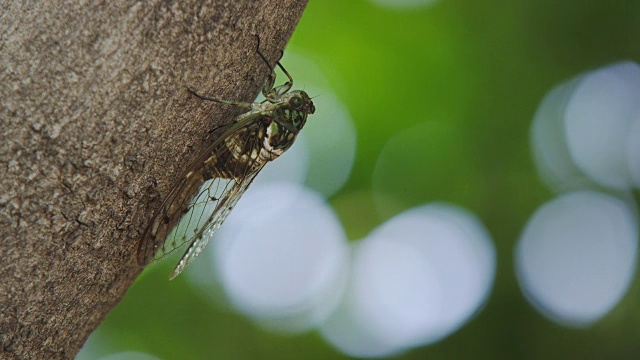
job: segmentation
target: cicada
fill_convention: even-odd
[[[224,221],[244,193],[267,163],[277,158],[291,147],[310,114],[315,112],[314,104],[308,94],[300,90],[291,90],[294,80],[278,60],[276,64],[289,79],[286,83],[274,87],[276,78],[275,68],[260,51],[260,40],[258,36],[257,53],[271,71],[262,89],[264,101],[251,103],[227,101],[201,95],[190,89],[191,94],[202,100],[232,105],[248,109],[231,123],[218,130],[220,135],[190,164],[174,185],[144,230],[137,253],[138,261],[143,266],[175,251],[183,245],[188,244],[186,251],[171,274],[170,279],[175,278],[194,260]]]

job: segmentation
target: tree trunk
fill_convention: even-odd
[[[142,270],[136,260],[136,251],[142,230],[170,187],[195,154],[207,146],[208,131],[231,120],[241,111],[231,106],[203,102],[188,93],[187,86],[215,98],[243,101],[254,100],[269,71],[256,53],[256,35],[260,35],[262,52],[275,63],[304,9],[307,0],[118,1],[114,2],[22,2],[7,0],[0,3],[0,113],[2,133],[0,144],[0,358],[72,358]]]

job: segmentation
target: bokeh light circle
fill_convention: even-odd
[[[453,206],[441,204],[435,204],[415,208],[400,214],[382,225],[354,247],[350,281],[347,293],[339,308],[321,327],[322,335],[338,348],[349,355],[361,357],[376,357],[390,355],[410,348],[435,342],[456,330],[475,313],[484,302],[493,282],[495,267],[495,253],[492,242],[483,226],[472,214]]]
[[[566,106],[578,84],[579,80],[573,80],[555,87],[543,99],[537,110],[532,123],[531,134],[531,146],[538,173],[544,182],[552,189],[558,191],[573,190],[593,185],[593,181],[584,175],[574,162],[567,143],[565,123]]]
[[[303,181],[305,185],[319,192],[328,197],[336,193],[348,180],[355,158],[357,138],[357,134],[348,108],[334,92],[322,70],[313,62],[306,57],[289,50],[282,61],[290,72],[306,80],[302,83],[296,82],[295,89],[302,89],[311,96],[317,111],[309,117],[296,142],[301,142],[302,146],[295,145],[282,156],[286,157],[289,152],[305,152],[306,159],[305,166],[306,175]],[[276,176],[270,178],[275,178],[279,172],[268,168],[274,165],[291,159],[279,159],[264,170]],[[278,178],[283,181],[292,181],[284,175]],[[277,166],[288,167],[286,163]]]
[[[636,188],[640,188],[640,111],[635,114],[628,136],[627,145],[627,162],[631,178],[632,178],[633,184]]]
[[[309,85],[305,88],[312,94],[318,94],[313,99],[316,108],[316,112],[306,125],[302,135],[309,150],[309,169],[305,184],[309,187],[328,197],[337,192],[348,180],[355,158],[357,138],[356,131],[347,108],[338,98],[328,90]]]
[[[294,332],[307,330],[323,320],[336,305],[344,286],[348,255],[346,239],[338,219],[320,195],[301,186],[291,183],[274,183],[266,185],[252,187],[244,196],[220,230],[213,246],[214,256],[213,266],[232,305],[241,312],[268,327],[277,330]]]
[[[640,66],[632,62],[622,62],[599,69],[586,74],[581,77],[566,107],[565,121],[567,141],[572,158],[580,169],[598,183],[606,187],[616,189],[628,189],[632,184],[627,163],[627,135],[630,130],[633,117],[640,109]]]
[[[573,326],[584,326],[596,321],[612,309],[625,293],[633,277],[636,267],[638,232],[635,213],[623,200],[607,195],[589,191],[583,191],[566,194],[540,207],[529,221],[521,237],[515,252],[517,273],[521,288],[533,305],[547,317],[561,324]]]
[[[471,153],[463,146],[466,132],[464,125],[445,121],[427,121],[412,126],[393,136],[384,147],[376,163],[372,178],[372,189],[377,210],[383,218],[390,217],[412,206],[418,206],[432,200],[435,193],[451,201],[467,201],[476,194],[482,193],[477,188],[478,184],[467,180],[480,177],[478,165]],[[457,138],[461,141],[450,141]]]

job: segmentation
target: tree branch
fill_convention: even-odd
[[[226,105],[205,103],[190,95],[186,87],[224,100],[253,101],[269,70],[255,53],[255,33],[261,37],[263,53],[274,62],[286,44],[306,4],[305,0],[168,1],[71,3],[47,2],[25,3],[8,0],[0,4],[0,114],[3,135],[0,150],[0,358],[72,358],[92,332],[121,298],[142,269],[138,266],[135,253],[140,235],[153,211],[194,154],[207,146],[208,131],[238,115],[238,109]]]

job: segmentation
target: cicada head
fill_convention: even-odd
[[[315,107],[311,99],[306,92],[299,90],[294,90],[282,95],[277,107],[274,112],[274,120],[286,128],[296,133],[302,129],[306,122],[307,116],[315,112]]]

